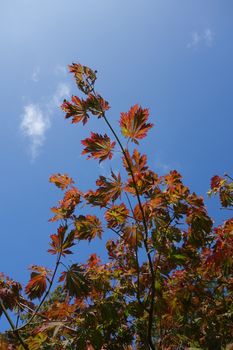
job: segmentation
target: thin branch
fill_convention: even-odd
[[[143,240],[144,245],[148,259],[150,271],[151,273],[151,302],[149,315],[147,340],[151,350],[155,350],[155,347],[152,340],[152,331],[154,311],[155,288],[155,277],[153,264],[147,241],[148,239],[148,229],[144,211],[143,208],[139,192],[137,186],[135,178],[130,162],[128,158],[125,150],[118,136],[112,127],[107,118],[104,111],[102,109],[102,116],[109,128],[113,134],[117,142],[121,149],[128,166],[129,170],[133,183],[136,194],[137,199],[142,216],[142,219],[145,233],[145,237]]]
[[[142,306],[144,310],[148,311],[141,300],[140,293],[140,268],[138,256],[138,236],[136,231],[136,238],[135,255],[136,260],[137,278],[137,297],[138,303]],[[137,223],[137,221],[134,214],[132,205],[129,197],[127,193],[125,192],[126,197],[131,211],[134,219]]]
[[[233,178],[226,173],[223,175],[233,181]]]
[[[20,343],[23,347],[25,350],[29,350],[28,346],[27,345],[24,341],[19,333],[19,330],[15,328],[15,326],[11,318],[6,309],[2,300],[1,298],[0,301],[0,306],[9,324],[12,329],[13,333],[18,339]]]
[[[118,231],[111,227],[107,227],[110,229],[122,239],[123,237]]]
[[[56,265],[51,279],[50,283],[46,292],[44,296],[39,304],[30,318],[25,324],[18,328],[16,329],[19,330],[24,329],[26,326],[30,324],[35,317],[42,306],[46,299],[49,294],[52,287],[53,283],[58,267],[59,266],[62,253],[62,251],[58,254]]]

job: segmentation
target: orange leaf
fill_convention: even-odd
[[[48,250],[49,253],[54,254],[61,253],[62,256],[65,256],[67,254],[72,254],[72,253],[68,248],[72,247],[74,244],[74,232],[72,231],[68,234],[66,238],[65,239],[65,235],[67,228],[67,226],[60,226],[58,229],[58,234],[53,234],[50,236],[52,241],[49,245],[53,248]]]
[[[34,265],[31,268],[32,272],[31,274],[31,278],[27,285],[25,289],[26,294],[28,295],[31,300],[36,298],[40,298],[44,293],[46,289],[47,285],[47,279],[50,272],[49,270],[43,267]]]
[[[123,159],[123,164],[128,173],[130,174],[130,171],[128,163],[129,162],[131,170],[132,170],[134,174],[136,174],[147,171],[145,170],[148,170],[147,161],[147,156],[145,155],[141,155],[138,151],[137,149],[134,149],[132,157],[130,155],[128,150],[125,150],[125,152],[128,162],[126,160],[124,156]]]
[[[91,154],[87,157],[90,158],[100,159],[99,163],[100,162],[108,158],[111,159],[112,157],[112,150],[115,146],[115,142],[111,142],[110,138],[105,134],[104,136],[92,132],[90,138],[87,138],[81,141],[82,143],[85,147],[82,153],[83,154],[89,153]]]
[[[96,71],[94,71],[88,67],[80,64],[77,64],[73,63],[73,64],[69,66],[69,68],[70,72],[74,74],[76,81],[76,83],[78,87],[83,93],[88,94],[91,92],[92,92],[93,88],[96,78]]]
[[[101,223],[99,219],[94,215],[89,215],[85,216],[81,215],[76,219],[75,224],[76,229],[75,232],[75,237],[78,239],[88,239],[89,241],[93,239],[97,236],[101,239],[102,230]]]
[[[107,177],[101,175],[97,181],[96,180],[96,185],[99,186],[97,190],[94,192],[95,191],[90,191],[85,194],[85,198],[90,204],[102,207],[105,207],[108,202],[110,201],[114,202],[121,195],[122,187],[121,178],[120,173],[117,175],[112,172],[111,173],[111,177],[113,178],[105,178]]]
[[[70,185],[74,183],[72,179],[66,174],[62,174],[58,173],[58,174],[51,175],[49,180],[50,182],[55,184],[55,185],[63,190],[67,188]]]
[[[113,228],[123,225],[126,221],[128,214],[129,216],[129,211],[123,203],[119,205],[114,205],[106,211],[105,216],[105,218],[108,223],[108,227],[112,227]]]
[[[72,103],[68,101],[64,100],[63,105],[62,103],[61,108],[66,114],[65,118],[67,119],[71,117],[72,117],[72,123],[79,123],[81,120],[84,126],[85,125],[89,117],[88,113],[87,112],[87,105],[85,100],[81,99],[80,99],[76,96],[72,96]]]
[[[149,129],[154,125],[150,123],[146,123],[148,119],[149,115],[149,113],[148,109],[143,109],[136,104],[135,106],[131,107],[131,109],[126,113],[121,113],[120,123],[121,129],[122,134],[127,138],[131,139],[134,143],[139,144],[138,143],[137,139],[141,139],[145,137],[146,136]]]

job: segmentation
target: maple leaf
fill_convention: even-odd
[[[35,336],[31,337],[30,336],[27,340],[28,349],[33,350],[41,349],[43,345],[46,341],[48,337],[49,336],[43,333],[39,333]],[[22,346],[19,347],[20,350],[22,349],[24,349],[20,347]]]
[[[165,175],[164,178],[165,182],[168,187],[173,187],[177,185],[177,184],[181,184],[182,183],[181,179],[182,179],[181,175],[175,170],[173,170],[168,173],[170,174]]]
[[[94,215],[87,215],[85,216],[81,215],[76,218],[75,223],[75,229],[76,227],[75,234],[75,238],[80,239],[87,239],[90,241],[96,237],[97,235],[100,239],[101,238],[102,232],[102,228],[100,220]]]
[[[66,191],[64,197],[62,198],[64,199],[60,201],[60,204],[61,208],[65,209],[69,211],[75,210],[74,209],[80,202],[81,193],[80,192],[77,188],[73,187],[72,188]]]
[[[52,241],[49,245],[53,248],[48,250],[49,253],[54,254],[61,253],[62,256],[65,256],[67,254],[72,254],[72,253],[68,248],[72,247],[74,244],[74,232],[72,231],[68,234],[66,238],[65,237],[65,233],[67,229],[67,226],[60,226],[58,229],[58,234],[53,234],[50,236]]]
[[[137,225],[133,225],[129,226],[126,226],[123,230],[123,237],[125,241],[126,242],[132,247],[141,246],[141,241],[142,243],[143,237],[142,232],[135,226]]]
[[[150,123],[146,123],[148,119],[149,115],[149,110],[147,109],[143,109],[136,104],[128,111],[130,112],[123,112],[121,113],[120,124],[122,134],[127,138],[131,139],[134,143],[139,144],[138,143],[137,139],[141,139],[145,137],[146,136],[149,129],[154,125]]]
[[[67,119],[72,118],[72,123],[79,123],[81,120],[84,126],[85,125],[89,117],[87,110],[87,105],[86,101],[76,96],[72,96],[71,100],[72,100],[73,103],[70,102],[66,100],[65,99],[62,105],[61,104],[61,109],[66,113],[65,118]]]
[[[100,162],[108,158],[111,159],[112,157],[112,150],[115,146],[115,142],[111,142],[110,138],[105,134],[103,136],[99,134],[91,132],[91,138],[87,138],[81,141],[82,143],[85,147],[83,151],[82,150],[82,154],[90,153],[90,155],[88,155],[88,158],[100,159],[99,162]]]
[[[80,64],[73,63],[73,64],[69,66],[69,68],[70,72],[74,74],[76,81],[76,83],[78,87],[83,93],[88,94],[93,91],[94,84],[97,77],[96,76],[96,71],[94,71],[88,67]]]
[[[113,228],[121,226],[125,223],[127,218],[129,214],[129,211],[125,205],[123,203],[119,205],[114,205],[106,211],[105,216],[105,218],[108,224],[108,228],[109,227]]]
[[[208,237],[208,235],[211,231],[213,223],[211,219],[207,214],[205,208],[199,207],[201,208],[192,207],[190,208],[189,208],[187,213],[186,222],[190,227],[189,233],[190,235],[190,239],[192,243],[193,244],[200,247],[203,243],[205,239],[206,241]]]
[[[135,173],[134,177],[134,181],[131,176],[128,180],[126,185],[124,189],[128,192],[133,194],[136,195],[138,191],[140,195],[144,194],[148,195],[150,190],[152,190],[158,183],[158,179],[159,181],[157,174],[151,171],[147,171],[145,172],[139,173]],[[136,184],[137,190],[136,192],[135,186]]]
[[[26,294],[28,295],[31,300],[36,298],[40,298],[44,293],[47,287],[47,279],[51,272],[47,269],[43,267],[35,265],[34,265],[30,268],[32,271],[30,280],[28,283],[25,289]]]
[[[101,175],[97,180],[95,185],[99,186],[96,191],[91,191],[93,190],[88,191],[84,196],[88,203],[89,203],[95,206],[105,207],[109,201],[115,202],[118,197],[120,197],[122,190],[122,186],[120,173],[117,175],[113,173],[113,171],[112,170],[111,175],[112,178],[105,178],[107,177]]]
[[[89,94],[87,100],[86,99],[86,104],[88,109],[93,115],[97,115],[99,119],[103,114],[103,112],[107,111],[110,107],[108,102],[103,99],[100,95],[97,95]]]
[[[107,178],[103,176],[100,176],[98,180],[96,181],[96,185],[100,187],[98,189],[97,191],[104,201],[104,202],[108,202],[110,199],[114,202],[121,194],[122,188],[121,177],[119,172],[117,176],[113,171],[111,171],[111,175],[112,179]]]
[[[214,194],[219,193],[220,200],[222,207],[229,207],[233,206],[233,182],[230,182],[223,178],[217,175],[215,175],[211,180],[211,190],[207,192],[210,195]],[[229,176],[227,175],[226,175],[227,177]]]
[[[62,272],[59,282],[65,281],[64,284],[64,288],[68,291],[70,296],[73,297],[78,297],[82,295],[87,295],[87,294],[89,290],[89,281],[85,272],[85,271],[82,266],[79,266],[78,264],[74,264],[66,271]]]
[[[98,257],[96,253],[93,253],[93,255],[92,253],[87,261],[87,264],[89,268],[94,268],[99,265],[100,261],[101,261],[99,257]]]
[[[123,156],[123,164],[128,174],[131,174],[128,163],[129,163],[131,169],[134,174],[138,174],[144,172],[148,170],[147,161],[147,156],[145,155],[141,155],[137,149],[134,149],[132,157],[130,154],[127,148],[125,151],[126,156]],[[126,158],[126,157],[127,157],[127,161]]]
[[[52,184],[53,183],[59,188],[63,190],[67,188],[70,185],[74,183],[72,179],[66,174],[62,174],[58,173],[58,174],[51,175],[49,180]]]
[[[53,207],[52,206],[51,211],[56,215],[48,221],[52,222],[63,219],[68,219],[73,213],[76,207],[80,202],[80,198],[81,196],[80,192],[77,188],[73,187],[72,188],[66,191],[62,200],[59,201],[59,207]]]
[[[20,293],[22,289],[21,285],[17,282],[13,280],[1,273],[0,276],[0,299],[4,304],[5,308],[8,309],[13,310],[15,306],[16,308],[17,302],[20,298]],[[2,313],[2,308],[0,306],[0,317]]]
[[[68,319],[71,315],[77,308],[77,306],[73,304],[74,305],[69,304],[67,299],[66,301],[62,302],[59,300],[55,300],[50,309],[45,311],[44,313],[45,315],[46,316],[51,319],[64,319],[64,318]]]
[[[217,175],[216,175],[212,177],[211,180],[211,189],[215,191],[216,191],[222,187],[226,181],[225,179]]]

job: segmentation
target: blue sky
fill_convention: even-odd
[[[86,128],[71,125],[65,120],[58,106],[65,97],[78,92],[65,66],[73,62],[79,62],[98,70],[97,89],[112,105],[109,117],[116,126],[120,111],[127,111],[135,102],[150,108],[151,119],[155,124],[148,139],[142,142],[142,149],[148,153],[151,166],[161,174],[175,168],[183,174],[185,183],[199,194],[206,194],[211,176],[227,172],[233,174],[232,152],[233,104],[233,47],[232,43],[233,25],[233,0],[88,0],[36,0],[6,1],[2,0],[0,12],[0,39],[1,61],[0,69],[1,105],[0,151],[1,155],[1,242],[0,269],[15,279],[25,283],[29,276],[27,268],[31,264],[52,266],[53,258],[47,254],[49,235],[55,231],[55,226],[48,223],[51,208],[62,195],[48,181],[49,175],[58,172],[68,172],[83,190],[92,187],[95,177],[108,169],[99,167],[95,161],[86,162],[81,153],[80,140],[88,136],[91,129],[104,130],[95,120]],[[73,259],[84,260],[90,251],[95,250],[100,254],[104,252],[100,241],[90,246],[82,246]],[[213,200],[206,200],[212,214],[217,216],[216,211],[218,204]],[[117,158],[112,165],[117,168]]]

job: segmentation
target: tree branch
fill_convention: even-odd
[[[45,301],[52,287],[53,283],[58,267],[59,266],[62,253],[62,250],[58,255],[56,264],[51,280],[48,288],[44,296],[39,304],[30,318],[25,324],[18,328],[16,329],[19,330],[24,329],[26,326],[30,324],[35,317]]]
[[[12,329],[13,334],[16,336],[20,343],[22,345],[25,350],[29,350],[28,346],[27,345],[24,341],[19,333],[19,330],[15,328],[15,326],[11,318],[6,309],[2,300],[1,298],[0,301],[0,306],[9,324]]]

